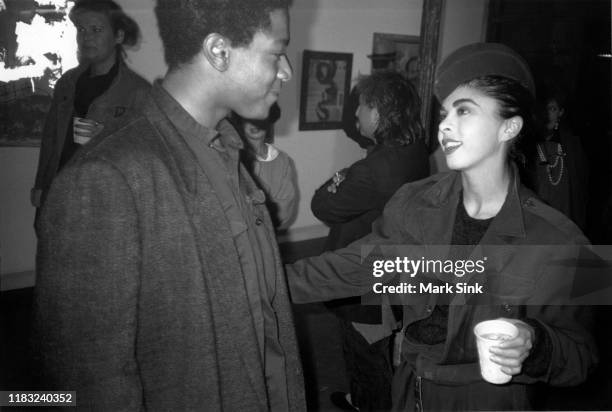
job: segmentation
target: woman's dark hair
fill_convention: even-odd
[[[367,105],[378,110],[379,116],[378,124],[374,133],[374,137],[378,144],[391,145],[405,145],[410,144],[417,140],[424,140],[425,136],[424,130],[420,120],[420,99],[413,85],[399,73],[387,71],[388,72],[379,72],[360,78],[356,86],[357,91]]]
[[[136,22],[124,12],[120,6],[114,0],[77,0],[68,17],[73,21],[77,13],[85,11],[97,12],[106,15],[111,24],[114,35],[121,29],[124,33],[124,38],[122,44],[117,46],[123,51],[122,45],[133,46],[137,44],[140,38],[140,30]]]
[[[532,94],[523,86],[518,82],[512,79],[502,76],[489,75],[476,78],[467,82],[462,85],[476,89],[498,102],[499,108],[498,114],[504,119],[508,119],[519,115],[523,121],[523,126],[518,136],[514,139],[509,152],[510,157],[522,163],[525,155],[526,148],[536,136],[537,126],[535,111],[535,100]]]
[[[270,131],[270,129],[279,119],[281,115],[281,111],[280,107],[276,101],[270,108],[268,116],[264,119],[247,119],[242,117],[234,112],[231,113],[228,119],[243,139],[245,139],[244,132],[244,126],[246,122],[251,123],[260,129]],[[271,136],[266,136],[266,143],[270,137]]]

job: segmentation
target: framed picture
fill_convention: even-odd
[[[373,33],[373,43],[372,54],[368,56],[372,61],[372,73],[381,70],[393,70],[399,72],[416,85],[418,85],[418,81],[420,64],[420,40],[419,36],[415,36],[383,33]]]
[[[307,50],[303,51],[303,60],[300,103],[299,124],[299,130],[315,130],[342,129],[342,114],[350,88],[352,64],[352,54],[346,53],[321,52]]]
[[[39,146],[45,119],[50,107],[55,86],[60,77],[70,68],[77,66],[76,43],[76,29],[67,16],[74,2],[67,0],[59,0],[52,2],[12,1],[4,2],[0,1],[0,25],[7,30],[0,30],[0,146]]]

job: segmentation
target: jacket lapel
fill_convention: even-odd
[[[515,254],[515,250],[511,245],[515,243],[515,239],[523,239],[526,235],[521,200],[519,193],[520,183],[517,177],[517,173],[514,168],[505,201],[499,212],[493,219],[478,245],[474,249],[470,256],[470,260],[485,260],[486,272],[468,274],[461,280],[471,285],[477,283],[484,285],[487,281],[487,273],[502,273]],[[452,303],[464,305],[473,296],[469,294],[457,295]]]
[[[449,253],[453,226],[455,218],[457,204],[461,186],[460,178],[458,173],[452,173],[445,176],[424,193],[423,198],[423,206],[419,208],[415,214],[416,221],[412,227],[418,227],[420,233],[416,234],[420,240],[421,238],[427,254],[430,258],[439,258],[444,259]]]
[[[215,328],[217,335],[217,349],[222,348],[223,353],[234,354],[243,359],[244,368],[263,409],[267,408],[264,369],[260,353],[253,317],[248,305],[248,298],[240,264],[238,253],[234,244],[232,232],[221,202],[208,177],[199,165],[194,154],[180,135],[173,127],[160,119],[165,115],[150,99],[144,114],[158,129],[167,149],[167,154],[173,163],[175,178],[182,185],[185,192],[185,205],[190,216],[200,258],[200,265],[203,269],[204,282],[209,287],[209,299],[212,303],[210,309],[215,320]],[[215,256],[214,262],[210,262],[210,256]],[[215,228],[211,230],[211,223]]]

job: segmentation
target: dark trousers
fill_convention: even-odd
[[[359,407],[360,411],[376,411],[389,410],[391,406],[391,392],[392,372],[391,349],[392,338],[388,337],[370,345],[358,331],[350,323],[341,319],[343,344],[343,349],[348,377],[350,382],[350,389],[352,404]]]

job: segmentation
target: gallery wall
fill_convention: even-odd
[[[283,115],[276,127],[275,144],[293,158],[297,169],[300,192],[299,212],[289,232],[289,238],[296,240],[326,235],[326,228],[310,213],[310,200],[316,188],[338,169],[346,167],[366,154],[340,130],[310,131],[298,131],[299,101],[302,55],[304,49],[321,51],[353,53],[353,78],[370,72],[370,61],[367,57],[372,48],[372,33],[377,32],[413,35],[419,36],[422,0],[295,0],[291,12],[291,40],[288,53],[293,69],[293,80],[286,85],[279,100]],[[36,242],[32,226],[34,211],[29,202],[29,191],[32,186],[38,157],[38,148],[0,147],[0,280],[2,289],[10,288],[12,282],[6,281],[15,273],[26,274],[33,280],[34,259]],[[143,33],[143,40],[138,49],[128,53],[130,66],[150,80],[163,75],[166,69],[150,0],[118,0],[121,5],[137,20]],[[446,2],[442,25],[440,54],[444,55],[460,45],[481,39],[482,21],[487,0],[455,0]]]

